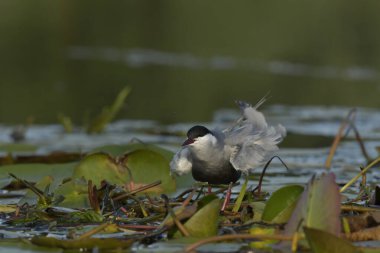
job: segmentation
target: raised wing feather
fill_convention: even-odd
[[[261,131],[254,134],[248,137],[241,143],[234,146],[234,151],[231,156],[230,159],[231,164],[233,165],[235,169],[240,170],[246,173],[251,169],[255,168],[259,166],[268,161],[276,150],[278,150],[277,144],[282,141],[286,133],[285,128],[279,124],[277,127],[268,127],[265,131]]]
[[[233,165],[235,169],[245,172],[258,166],[268,161],[275,151],[278,149],[277,144],[282,141],[286,134],[285,128],[281,125],[274,127],[268,125],[263,114],[256,109],[265,101],[265,97],[253,107],[249,104],[241,101],[238,102],[242,112],[242,118],[239,119],[234,126],[224,131],[225,137],[225,144],[229,145],[233,150],[230,159],[231,164]]]

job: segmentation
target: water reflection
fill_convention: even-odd
[[[137,48],[133,49],[103,48],[98,48],[79,46],[73,46],[68,48],[68,59],[85,61],[94,60],[110,62],[121,62],[126,64],[130,67],[138,68],[152,65],[163,66],[180,67],[194,69],[227,70],[241,69],[249,71],[260,72],[277,75],[297,76],[351,80],[379,80],[379,72],[372,68],[361,66],[351,66],[344,68],[336,66],[319,66],[282,60],[275,60],[267,61],[256,59],[248,59],[236,58],[228,56],[214,56],[206,58],[194,55],[191,53],[180,53],[160,51],[152,49]]]

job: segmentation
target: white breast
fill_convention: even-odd
[[[190,152],[187,147],[183,147],[177,152],[173,158],[170,163],[170,172],[181,176],[182,175],[191,172],[192,166],[191,158],[190,156]]]

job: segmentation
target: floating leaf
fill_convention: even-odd
[[[62,249],[56,248],[51,248],[41,247],[30,243],[29,240],[11,239],[3,239],[1,240],[0,241],[0,246],[1,252],[16,253],[62,253]]]
[[[43,204],[45,201],[45,204],[47,204],[45,199],[40,199],[47,197],[44,193],[45,196],[39,196],[35,193],[29,189],[28,190],[25,196],[20,200],[18,204],[21,205],[25,204],[26,203],[30,205],[34,205],[38,203]],[[45,176],[36,184],[32,187],[35,187],[41,191],[44,192],[45,189],[49,189],[47,188],[52,184],[54,180],[53,177],[49,176]],[[47,191],[46,194],[48,194]]]
[[[203,201],[200,201],[198,205],[198,210],[184,225],[184,226],[190,234],[190,236],[195,237],[207,237],[216,235],[217,231],[219,215],[221,204],[220,199],[213,195],[210,195],[203,198]],[[178,230],[174,235],[175,239],[182,236]]]
[[[117,156],[118,156],[130,153],[137,150],[150,150],[156,152],[160,154],[166,159],[169,161],[171,160],[174,154],[174,153],[166,149],[160,147],[156,145],[148,143],[130,143],[126,145],[107,145],[95,148],[92,152],[105,152],[112,155]]]
[[[92,210],[86,210],[86,211],[70,213],[70,217],[68,221],[76,223],[79,222],[83,223],[87,223],[102,222],[104,219],[104,217],[100,214]]]
[[[149,150],[157,153],[163,156],[167,161],[168,165],[173,157],[174,153],[168,150],[156,145],[143,143],[131,143],[126,145],[108,145],[96,148],[92,152],[105,152],[115,156],[120,155],[127,155],[139,150]],[[176,180],[178,186],[181,186],[181,188],[185,188],[190,187],[194,184],[194,180],[191,174],[187,174],[180,177],[175,177],[169,180]],[[170,173],[169,164],[167,167],[167,172],[163,173],[164,177],[168,177]],[[155,167],[153,163],[151,167]],[[171,191],[171,189],[168,190]]]
[[[323,253],[327,252],[332,253],[342,253],[340,252],[349,253],[357,253],[362,252],[348,241],[340,238],[334,235],[327,232],[312,228],[304,227],[304,230],[306,238],[309,243],[310,247],[314,253]]]
[[[61,240],[51,237],[44,237],[34,237],[30,240],[33,244],[46,247],[52,247],[57,248],[55,247],[66,249],[90,249],[94,248],[103,249],[111,249],[126,248],[130,247],[134,240],[125,240],[110,238],[91,238],[71,240]]]
[[[183,205],[173,208],[173,211],[175,216],[179,221],[190,218],[197,210],[197,204],[192,204],[194,205],[186,206],[187,207],[181,206]],[[175,224],[174,221],[174,220],[171,214],[168,214],[164,220],[162,222],[160,226],[161,228],[164,227],[171,227]]]
[[[0,213],[11,213],[16,211],[17,207],[16,205],[0,205]]]
[[[7,186],[10,185],[13,179],[9,176],[8,177],[0,178],[0,189],[2,189]]]
[[[272,228],[256,227],[254,227],[250,229],[249,232],[251,235],[274,235],[276,231],[276,229]],[[259,241],[250,243],[250,247],[260,249],[267,248],[272,244],[278,242],[275,240],[263,240]]]
[[[76,164],[77,163],[66,163],[64,164],[20,164],[8,165],[0,166],[0,178],[9,178],[8,174],[11,173],[21,178],[30,182],[37,182],[47,175],[53,176],[54,181],[50,188],[51,189],[55,189],[60,183],[64,178],[68,178],[72,176],[73,170]]]
[[[260,201],[250,202],[250,206],[252,206],[254,214],[253,221],[254,222],[261,222],[262,220],[262,215],[264,211],[266,204],[263,202]]]
[[[54,193],[55,198],[59,198],[61,196],[64,198],[62,202],[59,203],[60,206],[72,208],[90,208],[90,205],[88,195],[88,186],[87,181],[82,178],[80,179],[73,179],[59,186]]]
[[[21,143],[0,143],[0,151],[3,152],[11,153],[18,152],[35,152],[38,148],[39,147],[31,144]]]
[[[266,222],[277,223],[286,223],[290,217],[293,211],[300,196],[304,189],[301,185],[290,185],[281,188],[274,192],[271,196],[267,202],[262,216],[262,220]]]
[[[76,152],[72,153],[68,152],[60,152],[56,151],[58,152],[53,152],[48,154],[42,155],[33,154],[25,155],[9,155],[4,157],[0,157],[0,165],[18,164],[22,163],[23,164],[30,164],[34,163],[38,164],[55,164],[75,162],[80,160],[83,156],[83,154]]]
[[[125,156],[122,162],[124,166],[128,168],[131,174],[134,183],[139,184],[147,184],[157,180],[161,180],[162,184],[147,191],[162,192],[170,192],[175,191],[176,187],[174,178],[170,175],[170,171],[169,164],[168,160],[158,152],[147,149],[140,149],[129,153],[127,156]]]
[[[87,156],[83,159],[80,162],[75,168],[73,174],[73,178],[84,178],[87,180],[91,180],[95,185],[100,186],[100,183],[104,180],[112,184],[117,184],[119,185],[127,183],[129,180],[129,176],[126,169],[118,164],[110,155],[103,153],[95,153]]]
[[[300,225],[306,227],[319,229],[331,233],[335,235],[339,235],[341,229],[340,220],[340,195],[338,187],[335,181],[335,176],[332,172],[328,174],[322,174],[320,178],[313,177],[309,182],[307,187],[301,195],[298,201],[295,209],[289,221],[285,227],[285,234],[290,236],[295,233]]]

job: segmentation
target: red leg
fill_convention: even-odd
[[[232,182],[231,182],[228,187],[226,194],[221,210],[223,212],[229,203],[230,202],[232,187]]]

